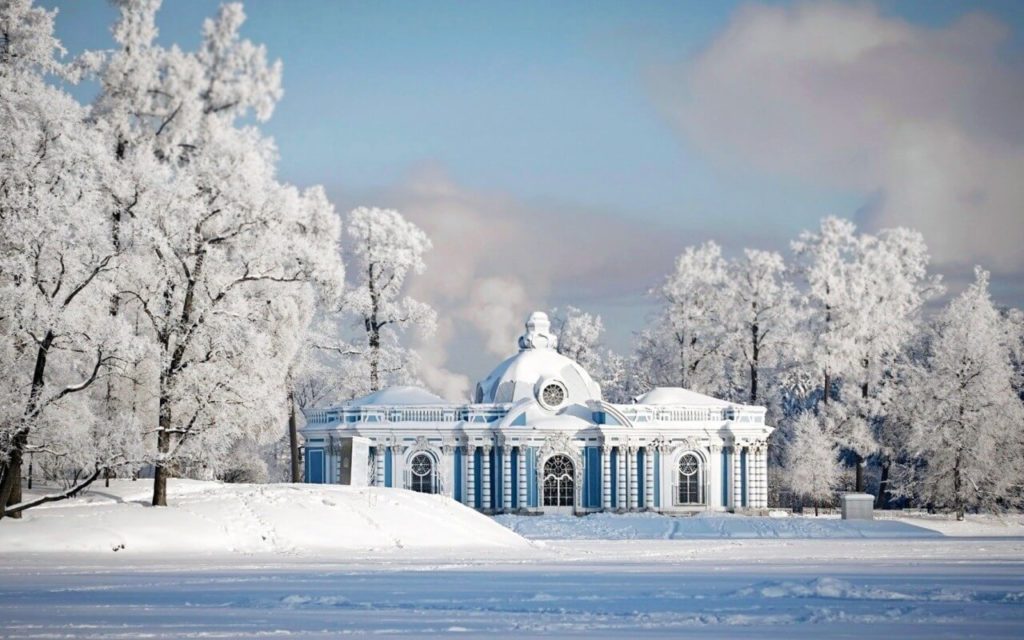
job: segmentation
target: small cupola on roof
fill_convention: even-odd
[[[503,361],[483,380],[477,384],[475,398],[476,403],[513,403],[526,398],[535,398],[542,407],[551,411],[557,411],[571,404],[584,404],[589,401],[601,399],[600,387],[579,364],[557,352],[557,337],[550,331],[550,322],[546,313],[537,311],[531,314],[526,323],[526,332],[518,339],[519,353]]]

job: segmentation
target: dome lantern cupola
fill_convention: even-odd
[[[520,350],[535,349],[557,349],[557,337],[550,332],[550,322],[546,313],[538,311],[531,314],[526,323],[526,332],[519,338],[518,342]]]
[[[531,314],[526,323],[524,334],[518,340],[519,352],[501,363],[483,380],[477,384],[474,401],[478,403],[513,403],[526,398],[533,398],[545,409],[556,412],[569,405],[584,405],[589,401],[601,399],[600,387],[580,365],[571,359],[557,352],[557,338],[551,331],[550,322],[546,313],[538,311]]]

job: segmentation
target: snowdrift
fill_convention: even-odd
[[[6,519],[0,521],[0,550],[7,552],[104,552],[181,554],[256,553],[311,555],[338,552],[408,549],[527,548],[531,545],[519,535],[449,498],[395,489],[346,487],[331,485],[237,485],[173,479],[169,482],[169,505],[166,509],[148,506],[151,488],[149,481],[112,480],[110,488],[97,488],[82,497],[29,510],[21,521]]]

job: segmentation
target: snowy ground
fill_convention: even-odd
[[[729,514],[702,514],[690,517],[674,517],[644,513],[638,514],[595,514],[584,517],[567,516],[498,516],[494,519],[527,538],[537,540],[657,540],[743,539],[790,538],[795,539],[912,538],[943,537],[937,531],[904,521],[845,521],[834,518],[811,518],[797,517],[777,518],[753,517]]]
[[[23,531],[37,536],[64,520],[64,539],[101,528],[83,512],[94,508],[116,534],[130,541],[124,550],[38,552],[40,542],[21,542],[37,551],[18,554],[0,553],[0,638],[49,637],[334,637],[344,634],[525,637],[534,635],[590,637],[785,637],[1018,638],[1024,636],[1024,537],[948,537],[894,523],[899,537],[796,538],[765,534],[781,527],[795,535],[796,520],[757,530],[744,517],[702,518],[706,530],[733,533],[745,527],[760,537],[707,536],[702,539],[665,539],[667,519],[651,516],[583,518],[519,518],[517,527],[546,527],[549,539],[526,542],[491,521],[449,502],[434,506],[460,522],[461,531],[444,528],[449,544],[407,544],[417,537],[438,540],[438,522],[415,506],[421,497],[396,490],[377,498],[393,508],[395,517],[370,514],[371,520],[404,542],[358,546],[355,531],[373,527],[359,516],[364,501],[344,497],[353,491],[335,487],[300,488],[302,509],[262,507],[259,492],[242,500],[258,513],[275,545],[230,532],[235,519],[252,526],[241,507],[218,514],[197,505],[219,502],[221,493],[256,491],[256,487],[224,488],[176,483],[171,497],[185,513],[196,511],[223,526],[203,529],[215,539],[251,541],[216,553],[210,541],[202,552],[151,553],[138,547],[137,532],[126,531],[157,511],[92,495],[92,503],[40,509],[29,523],[0,522],[0,545],[7,549]],[[571,526],[621,539],[578,540]],[[308,549],[288,537],[336,539]],[[178,548],[193,546],[197,533],[182,531]],[[333,509],[343,513],[326,526],[314,523]],[[817,522],[819,536],[829,531],[827,522]],[[150,533],[166,541],[169,537],[154,527]],[[467,533],[479,544],[463,545]],[[272,487],[269,495],[292,488]]]
[[[461,549],[480,547],[527,547],[526,542],[503,527],[442,496],[374,488],[354,488],[331,485],[224,485],[219,483],[181,480],[172,481],[169,508],[150,508],[151,482],[117,480],[108,488],[96,488],[83,498],[47,505],[27,511],[23,520],[0,523],[0,549],[28,552],[119,552],[123,554],[177,553],[181,554],[274,553],[296,555],[396,548]]]

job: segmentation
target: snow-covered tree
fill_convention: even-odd
[[[821,419],[811,411],[799,415],[794,422],[792,438],[785,451],[782,465],[786,471],[786,483],[792,492],[802,500],[812,500],[816,511],[821,502],[830,502],[839,483],[841,470],[837,459],[838,453],[834,439],[823,427]]]
[[[557,352],[578,362],[600,385],[604,399],[610,402],[624,403],[629,401],[631,389],[628,363],[625,358],[602,345],[601,338],[604,331],[603,321],[600,316],[583,311],[571,305],[567,305],[564,310],[553,309],[551,313],[553,331],[557,337]]]
[[[895,491],[935,506],[953,509],[959,519],[963,519],[965,511],[972,508],[999,509],[1019,502],[1024,471],[1024,405],[1013,387],[1015,373],[1011,365],[1012,328],[993,306],[988,292],[989,274],[978,268],[975,282],[948,305],[937,319],[926,362],[908,375],[903,392],[910,407],[906,413],[911,427],[906,449],[910,461],[895,474]]]
[[[558,340],[557,352],[572,359],[588,370],[595,363],[599,356],[601,335],[604,331],[603,323],[599,315],[594,315],[583,311],[569,304],[563,312],[555,308],[551,313],[553,330]]]
[[[361,351],[352,360],[366,370],[367,392],[379,390],[389,379],[401,374],[408,375],[413,355],[399,344],[399,333],[413,330],[427,336],[435,330],[436,312],[426,304],[403,295],[403,285],[410,274],[421,273],[425,267],[422,255],[433,246],[425,233],[395,210],[361,207],[351,211],[346,222],[351,261],[348,271],[353,280],[342,301],[342,310],[353,315],[364,335],[349,349]]]
[[[118,305],[141,321],[140,335],[147,340],[151,354],[141,378],[153,381],[143,393],[151,404],[143,410],[156,424],[154,504],[166,504],[166,477],[174,469],[213,475],[228,459],[231,448],[244,436],[260,442],[277,438],[286,414],[285,402],[267,403],[266,398],[282,398],[288,364],[311,317],[310,306],[288,302],[307,295],[314,282],[338,276],[338,220],[320,188],[301,192],[277,181],[274,174],[275,150],[247,120],[266,120],[280,94],[280,63],[268,64],[264,49],[238,37],[244,17],[240,4],[226,4],[215,19],[205,21],[201,46],[192,54],[154,42],[156,1],[124,0],[114,33],[121,49],[110,54],[85,56],[81,65],[102,80],[94,115],[111,137],[106,147],[115,160],[128,156],[136,172],[117,186],[114,202],[132,202],[131,213],[118,219],[132,262],[119,281]]]
[[[727,275],[726,263],[717,244],[708,242],[698,247],[689,247],[677,259],[675,269],[655,292],[662,301],[662,308],[654,324],[638,337],[637,356],[639,364],[649,377],[650,386],[663,385],[679,386],[709,393],[717,392],[722,385],[722,364],[727,336],[724,314],[727,300],[725,290]]]
[[[728,360],[735,365],[734,377],[744,383],[745,393],[742,400],[751,404],[766,404],[766,387],[770,388],[775,378],[770,375],[792,362],[796,339],[794,333],[797,323],[798,296],[794,286],[786,279],[786,269],[782,256],[778,253],[747,249],[741,258],[729,263],[725,282],[728,307],[724,316],[730,339],[730,352],[736,355]]]
[[[877,428],[884,427],[881,382],[893,365],[920,320],[920,310],[929,297],[941,290],[938,280],[927,275],[928,253],[920,233],[904,229],[883,230],[879,235],[858,234],[850,221],[826,217],[817,233],[805,232],[793,244],[801,273],[806,281],[808,365],[822,376],[822,402],[839,401],[849,406],[846,415],[859,414],[860,419],[847,421],[857,429],[836,432],[842,446],[855,457],[857,490],[864,491],[863,465],[867,457],[878,451]],[[874,429],[860,429],[861,424],[867,424]]]
[[[124,431],[130,424],[98,424],[95,383],[110,372],[132,346],[123,326],[108,314],[108,301],[113,289],[112,274],[122,259],[109,237],[107,221],[99,212],[101,176],[106,167],[97,134],[86,125],[86,111],[62,90],[47,83],[44,74],[63,72],[53,56],[61,49],[53,34],[53,13],[32,6],[28,0],[4,0],[0,2],[0,337],[0,507],[11,515],[42,501],[21,504],[20,474],[25,452],[35,450],[75,462],[85,474],[56,499],[75,493],[105,471],[124,462],[123,455],[111,449],[113,443],[130,439]]]
[[[803,231],[792,246],[797,262],[797,272],[802,275],[806,286],[807,317],[810,365],[820,375],[822,383],[823,402],[827,403],[834,398],[836,378],[853,369],[851,364],[856,358],[854,351],[854,333],[860,312],[855,281],[862,250],[853,222],[832,217],[822,220],[819,232]]]

